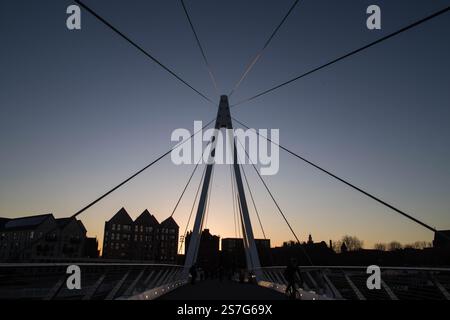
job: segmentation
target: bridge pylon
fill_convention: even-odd
[[[212,144],[199,201],[193,231],[191,235],[185,261],[184,270],[186,277],[189,273],[189,269],[196,263],[200,244],[200,240],[203,229],[203,224],[206,211],[208,195],[210,191],[210,183],[212,176],[212,172],[215,161],[215,150],[217,139],[217,132],[222,129],[227,129],[228,134],[232,133],[233,128],[229,105],[228,96],[222,94],[220,101],[215,126],[216,132],[212,139]],[[241,171],[238,159],[238,154],[236,146],[236,139],[233,135],[229,140],[231,144],[231,150],[233,150],[233,166],[235,181],[237,187],[239,212],[241,216],[243,234],[243,238],[247,267],[248,271],[253,273],[257,279],[260,277],[260,261],[256,246],[251,222],[244,187],[242,180]]]

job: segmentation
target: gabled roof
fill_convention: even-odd
[[[77,220],[77,222],[80,226],[81,229],[85,232],[87,232],[87,230],[81,220]]]
[[[72,221],[72,218],[68,217],[70,218],[58,218],[55,220],[59,228],[61,228],[65,227],[68,223]]]
[[[130,224],[130,226],[133,222],[132,218],[130,216],[123,206],[108,222],[118,223],[123,224]]]
[[[75,218],[71,217],[66,217],[68,218],[60,218],[56,219],[56,222],[59,228],[61,229],[65,228],[68,224],[74,221],[76,222],[82,231],[87,232],[87,231],[83,223]]]
[[[12,219],[8,221],[4,224],[4,229],[8,231],[10,230],[27,229],[33,229],[39,226],[40,225],[49,218],[53,218],[53,214],[44,214],[42,215],[38,215],[26,217],[24,217]]]
[[[161,227],[172,228],[179,228],[178,224],[175,221],[172,217],[170,217],[160,223]]]
[[[149,225],[155,226],[159,225],[159,223],[156,218],[152,215],[151,216],[150,212],[146,209],[136,218],[135,223]]]

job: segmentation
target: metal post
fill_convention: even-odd
[[[239,199],[239,203],[242,216],[242,227],[244,231],[244,244],[246,252],[248,270],[252,272],[259,279],[261,274],[260,267],[260,262],[255,242],[248,209],[240,168],[237,158],[237,153],[236,142],[232,148],[234,152],[234,162],[233,166]],[[212,170],[213,169],[215,154],[215,148],[217,141],[217,136],[215,135],[212,142],[211,152],[204,179],[193,230],[190,239],[184,267],[184,274],[187,276],[192,265],[196,262],[202,229],[202,223],[204,218],[206,207]],[[222,95],[220,101],[216,120],[215,129],[219,130],[222,128],[233,130],[228,99],[228,96]]]

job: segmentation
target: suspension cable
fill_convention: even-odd
[[[210,103],[215,104],[212,100],[191,85],[183,79],[172,70],[151,54],[133,41],[127,36],[116,28],[110,23],[81,1],[79,0],[75,0],[75,2],[86,10],[101,22],[111,29],[130,44],[141,52],[178,80],[195,92]]]
[[[293,235],[297,241],[298,244],[304,253],[310,264],[313,265],[313,263],[309,255],[303,247],[300,241],[288,220],[282,210],[275,198],[273,194],[270,190],[264,179],[263,179],[255,165],[251,160],[247,151],[242,144],[240,140],[239,140],[237,136],[236,139],[239,143],[244,151],[249,161],[249,162],[252,166],[263,184],[277,208],[290,230]]]
[[[246,183],[255,211],[260,225],[264,239],[267,239],[266,236],[258,210],[254,199],[253,194],[251,190],[250,185],[247,178],[245,171],[244,166],[241,165],[242,170]]]
[[[135,173],[131,176],[114,187],[98,198],[87,205],[71,216],[73,219],[88,209],[124,185],[134,178],[142,173],[168,155],[173,151],[180,147],[185,143],[191,140],[197,133],[202,131],[210,125],[210,124],[216,120],[214,119],[209,122],[201,129],[194,133],[187,139],[181,142],[162,155],[140,170]]]
[[[302,78],[312,74],[331,65],[340,61],[356,54],[378,44],[395,36],[399,34],[422,24],[428,21],[445,13],[450,9],[450,6],[447,7],[426,17],[396,31],[373,42],[358,49],[352,51],[329,62],[325,64],[315,68],[303,74],[291,79],[271,88],[249,98],[241,101],[237,103],[230,107],[231,108],[235,107],[239,105],[253,100],[269,93],[294,82]]]
[[[173,216],[177,208],[191,181],[197,169],[203,158],[204,151],[203,150],[202,156],[197,163],[185,186],[174,208],[170,217],[174,217]],[[211,143],[210,141],[207,146]],[[203,149],[206,150],[206,149],[207,148]]]
[[[179,203],[180,203],[182,198],[190,183],[192,178],[194,175],[199,165],[201,160],[196,164],[196,165],[186,184],[172,212],[170,217],[174,217],[173,216],[175,212],[178,207]]]
[[[291,13],[297,5],[299,2],[299,0],[295,0],[288,11],[282,19],[280,23],[278,24],[269,37],[266,41],[261,49],[253,59],[244,71],[244,72],[239,80],[235,85],[229,95],[231,97],[238,88],[259,60],[264,52],[267,48],[281,27],[285,22]]]
[[[213,167],[212,171],[212,175],[210,180],[210,184],[209,184],[207,201],[206,210],[205,214],[204,223],[202,226],[202,230],[207,227],[208,218],[210,214],[210,201],[212,190],[213,179],[215,174],[215,167]]]
[[[234,228],[235,234],[235,238],[237,238],[237,228],[236,213],[235,202],[236,198],[235,197],[234,184],[232,166],[231,164],[229,165],[230,171],[230,180],[231,186],[232,200],[233,212]]]
[[[235,185],[236,206],[236,212],[238,223],[237,230],[238,228],[238,237],[241,238],[241,237],[244,238],[243,229],[243,222],[242,217],[240,214],[240,209],[241,211],[240,204],[240,198],[237,190]]]
[[[243,123],[233,117],[234,122],[235,121],[247,129],[254,130],[258,136],[265,138],[268,141],[295,157],[310,165],[326,174],[350,187],[383,205],[389,208],[405,217],[422,226],[436,233],[440,233],[444,236],[449,237],[443,233],[439,231],[427,224],[423,222],[388,203],[373,195],[351,183],[341,178],[327,170],[312,162],[292,151],[279,144],[274,142],[270,139],[261,134],[256,130],[252,129]]]
[[[194,133],[187,139],[179,143],[174,147],[140,170],[113,188],[111,189],[101,196],[87,205],[68,218],[75,218],[88,209],[115,191],[152,166],[158,162],[169,154],[174,150],[180,147],[185,143],[193,138],[196,134],[200,132],[206,128],[215,121],[215,118],[206,124],[203,128]],[[29,249],[36,243],[42,240],[43,237],[57,230],[59,228],[57,227],[50,229],[44,233],[41,237],[39,237],[34,241],[30,242],[21,252]]]
[[[208,60],[204,49],[201,43],[190,16],[187,8],[185,4],[184,0],[180,0],[181,3],[185,14],[196,40],[197,44],[202,56],[208,72],[212,82],[215,89],[216,94],[219,95],[219,91],[215,77],[210,64]]]
[[[182,243],[180,244],[179,253],[180,254],[181,253],[181,249],[185,241],[187,234],[188,229],[195,205],[197,201],[200,189],[202,185],[206,171],[206,167],[208,166],[205,166],[203,173],[200,179],[199,183],[195,196],[194,201],[192,205],[190,213],[186,226],[184,233],[184,235],[182,239]]]

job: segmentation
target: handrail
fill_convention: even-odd
[[[389,266],[378,266],[383,270],[396,270],[405,271],[403,270],[412,271],[437,271],[450,272],[450,268],[442,267],[411,267]],[[365,270],[369,266],[299,266],[298,268],[302,270],[313,270],[318,269],[316,270],[331,269],[344,269],[348,270],[353,269],[358,269]],[[269,266],[267,267],[258,268],[262,270],[286,268],[286,266]]]
[[[184,267],[180,265],[166,264],[159,264],[149,263],[151,264],[143,263],[107,263],[101,262],[97,263],[91,262],[93,263],[79,263],[75,262],[59,263],[0,263],[0,268],[7,267],[15,267],[13,268],[22,267],[56,267],[73,265],[82,266],[139,266],[143,266],[166,267],[173,267],[177,268],[177,267],[181,268]]]

